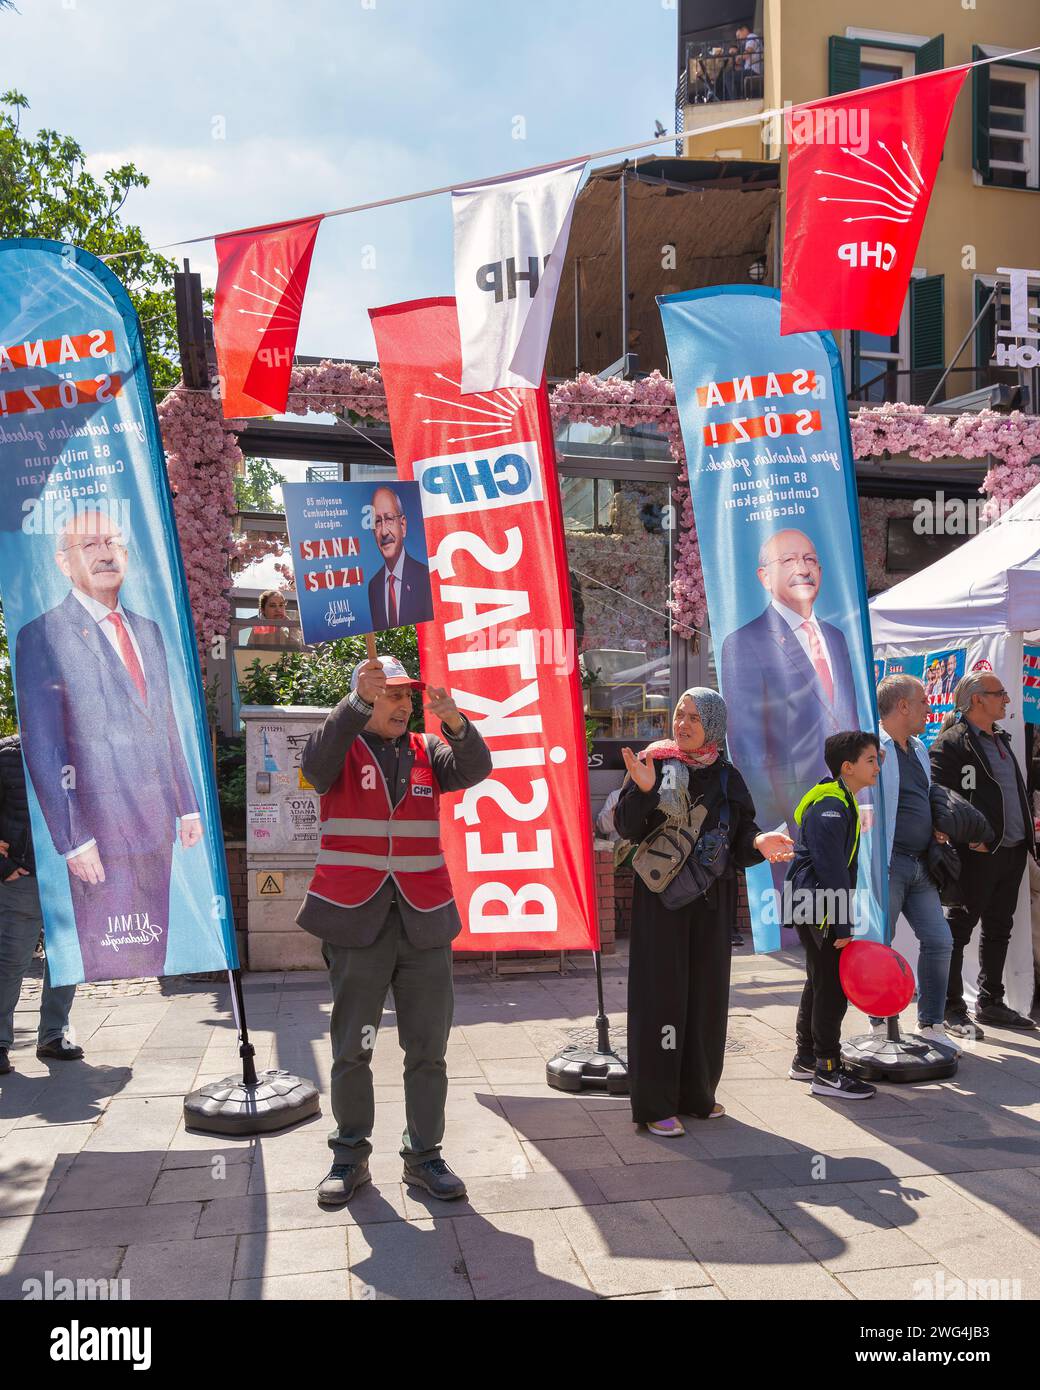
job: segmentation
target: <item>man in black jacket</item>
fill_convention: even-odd
[[[985,816],[997,836],[990,848],[980,844],[958,848],[961,864],[960,880],[943,894],[953,942],[945,1018],[946,1030],[958,1036],[982,1037],[980,1022],[1007,1028],[1036,1029],[1036,1022],[1010,1008],[1004,1001],[1003,974],[1019,891],[1028,856],[1036,853],[1033,821],[1022,773],[1012,752],[1009,735],[995,724],[1005,714],[1010,698],[994,672],[971,672],[959,683],[956,693],[957,718],[940,732],[930,750],[934,782],[960,793]],[[981,929],[975,1022],[969,1018],[963,994],[962,971],[963,950],[981,919]]]
[[[0,739],[0,927],[0,1075],[12,1071],[9,1054],[14,1034],[14,1014],[24,977],[30,966],[43,924],[37,884],[25,778],[19,735]],[[76,986],[51,987],[49,965],[45,970],[38,1035],[37,1056],[45,1060],[79,1060],[84,1052],[64,1038]]]

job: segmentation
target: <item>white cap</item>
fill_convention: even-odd
[[[425,688],[425,682],[411,678],[399,660],[391,656],[383,655],[376,658],[381,665],[386,676],[388,686],[398,686],[407,685],[415,689],[421,689]],[[351,679],[351,691],[356,691],[361,671],[364,663],[360,663],[354,668]]]

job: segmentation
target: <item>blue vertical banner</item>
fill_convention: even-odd
[[[1035,724],[1040,723],[1040,646],[1025,645],[1023,649],[1023,718],[1025,722]]]
[[[228,878],[196,642],[155,407],[138,318],[120,282],[98,259],[80,249],[40,239],[0,240],[0,580],[33,833],[0,859],[0,880],[20,867],[36,867],[51,977],[57,985],[237,967]]]
[[[843,729],[877,730],[873,663],[853,461],[840,359],[832,334],[812,332],[781,336],[779,293],[764,287],[724,286],[658,297],[675,384],[721,692],[729,707],[729,755],[749,785],[763,829],[784,828],[797,839],[794,811],[805,792],[829,775],[823,758],[826,737]],[[857,934],[883,940],[888,878],[880,863],[884,842],[879,788],[860,795],[864,834],[857,899]],[[773,951],[782,945],[780,896],[786,866],[762,864],[748,871],[748,895],[756,950]]]

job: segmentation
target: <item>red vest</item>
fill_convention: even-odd
[[[407,791],[395,808],[379,763],[362,736],[354,738],[339,779],[321,799],[321,836],[316,868],[308,892],[342,907],[357,907],[371,899],[391,876],[408,905],[425,912],[448,904],[454,898],[439,838],[439,791],[434,778],[425,736],[414,732],[407,735],[414,758]]]

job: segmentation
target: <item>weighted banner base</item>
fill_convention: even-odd
[[[546,1080],[550,1087],[568,1092],[599,1091],[614,1095],[627,1095],[629,1091],[627,1064],[618,1054],[587,1047],[570,1046],[563,1049],[546,1063]]]
[[[273,1069],[259,1073],[255,1083],[245,1083],[240,1075],[233,1075],[207,1085],[189,1094],[184,1101],[185,1127],[191,1131],[239,1136],[268,1133],[293,1125],[320,1112],[319,1092],[313,1083],[282,1070]]]
[[[842,1061],[846,1069],[858,1079],[873,1082],[914,1083],[948,1078],[957,1071],[958,1055],[950,1048],[945,1048],[912,1033],[894,1038],[869,1033],[842,1042]]]

